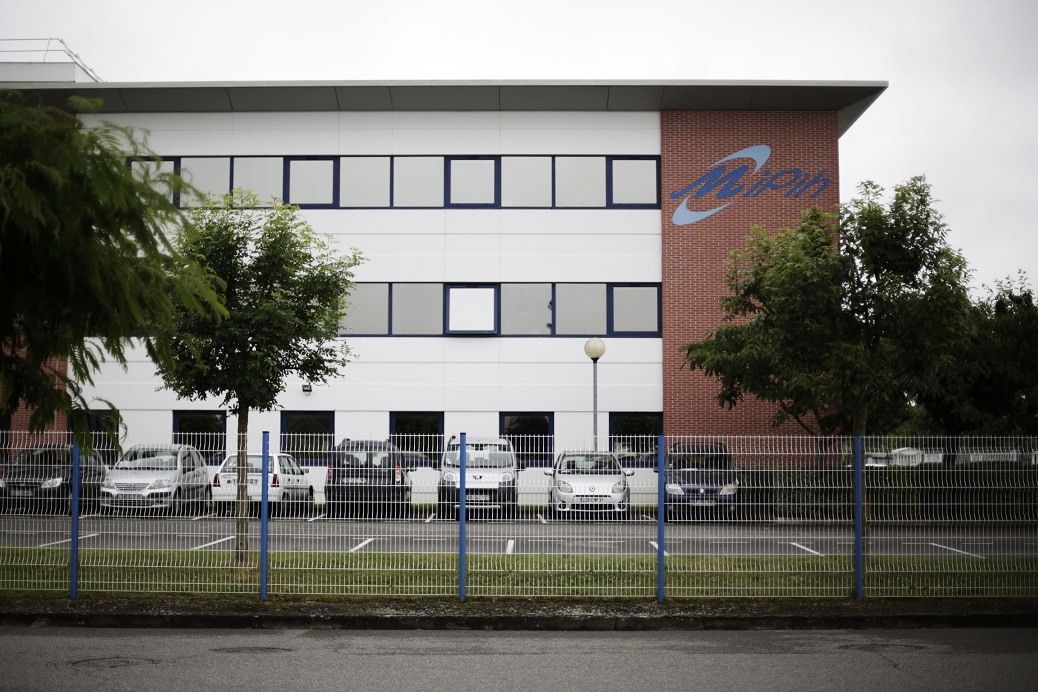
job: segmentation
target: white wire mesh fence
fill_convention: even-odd
[[[1023,438],[861,439],[857,457],[853,438],[743,437],[591,438],[467,436],[397,436],[390,440],[330,440],[325,436],[250,437],[246,446],[226,437],[161,440],[117,450],[100,438],[92,450],[75,448],[66,435],[0,435],[0,589],[84,592],[183,592],[368,596],[650,598],[725,597],[1030,596],[1038,594],[1038,463],[1035,440]]]

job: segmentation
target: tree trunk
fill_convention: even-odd
[[[248,562],[249,544],[249,512],[247,456],[248,408],[242,407],[238,411],[237,434],[237,475],[235,512],[236,522],[235,560],[237,565],[243,565]]]

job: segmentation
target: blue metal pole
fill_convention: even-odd
[[[665,533],[665,518],[666,512],[664,487],[665,489],[665,438],[661,433],[658,437],[657,469],[658,489],[657,534],[657,602],[663,603],[665,595],[665,553],[664,549]]]
[[[466,459],[467,435],[461,432],[459,446],[459,565],[459,600],[464,603],[466,595]]]
[[[855,532],[854,555],[855,583],[855,598],[859,601],[863,600],[864,552],[863,476],[862,441],[861,436],[855,435],[853,442],[854,498],[854,516]]]
[[[268,544],[269,534],[268,527],[269,511],[268,500],[269,458],[269,432],[265,430],[262,434],[262,461],[261,514],[260,579],[260,599],[265,601],[267,597],[268,575]]]
[[[79,524],[80,484],[80,451],[78,445],[72,445],[72,468],[70,512],[71,518],[70,589],[70,598],[78,598],[79,562],[79,540],[80,528]]]

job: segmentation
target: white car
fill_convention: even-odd
[[[131,447],[120,458],[101,485],[100,504],[103,510],[160,510],[168,513],[199,514],[208,510],[211,492],[207,468],[199,452],[194,446],[177,444],[157,445],[144,444]]]
[[[306,514],[312,510],[314,503],[314,489],[305,470],[300,467],[291,455],[284,453],[271,453],[269,457],[268,474],[268,502],[271,514],[285,514],[289,513]],[[212,497],[218,514],[233,514],[234,504],[237,500],[238,476],[237,454],[228,454],[212,481]],[[247,457],[248,500],[255,510],[262,500],[262,454],[250,452]]]
[[[553,468],[544,470],[545,474],[552,477],[549,504],[550,511],[557,516],[577,512],[587,512],[615,518],[627,518],[630,506],[630,486],[626,478],[635,474],[633,470],[624,470],[614,454],[607,452],[562,452],[557,458]]]

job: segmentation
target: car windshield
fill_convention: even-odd
[[[393,464],[389,450],[353,450],[342,452],[341,460],[344,466],[348,468],[381,468],[394,465]]]
[[[507,445],[503,443],[466,443],[466,466],[470,468],[507,468],[514,466],[514,457]],[[445,464],[449,466],[460,466],[459,449],[457,445],[451,445],[445,453]]]
[[[175,470],[177,466],[177,454],[174,450],[137,449],[127,451],[114,468],[121,470]]]
[[[557,468],[559,474],[604,475],[615,475],[620,473],[620,468],[615,458],[607,454],[578,454],[576,455],[564,455],[559,460]]]
[[[262,473],[262,455],[247,455],[247,473]],[[236,472],[238,468],[237,459],[237,455],[228,459],[224,464],[222,470],[224,472]],[[277,468],[275,457],[270,457],[269,466],[268,468],[272,471]]]
[[[22,450],[14,459],[9,462],[8,466],[13,467],[58,467],[70,465],[68,455],[64,450],[40,448]]]
[[[713,452],[672,452],[667,459],[667,465],[669,469],[688,470],[727,470],[733,467],[731,457],[727,453]]]

